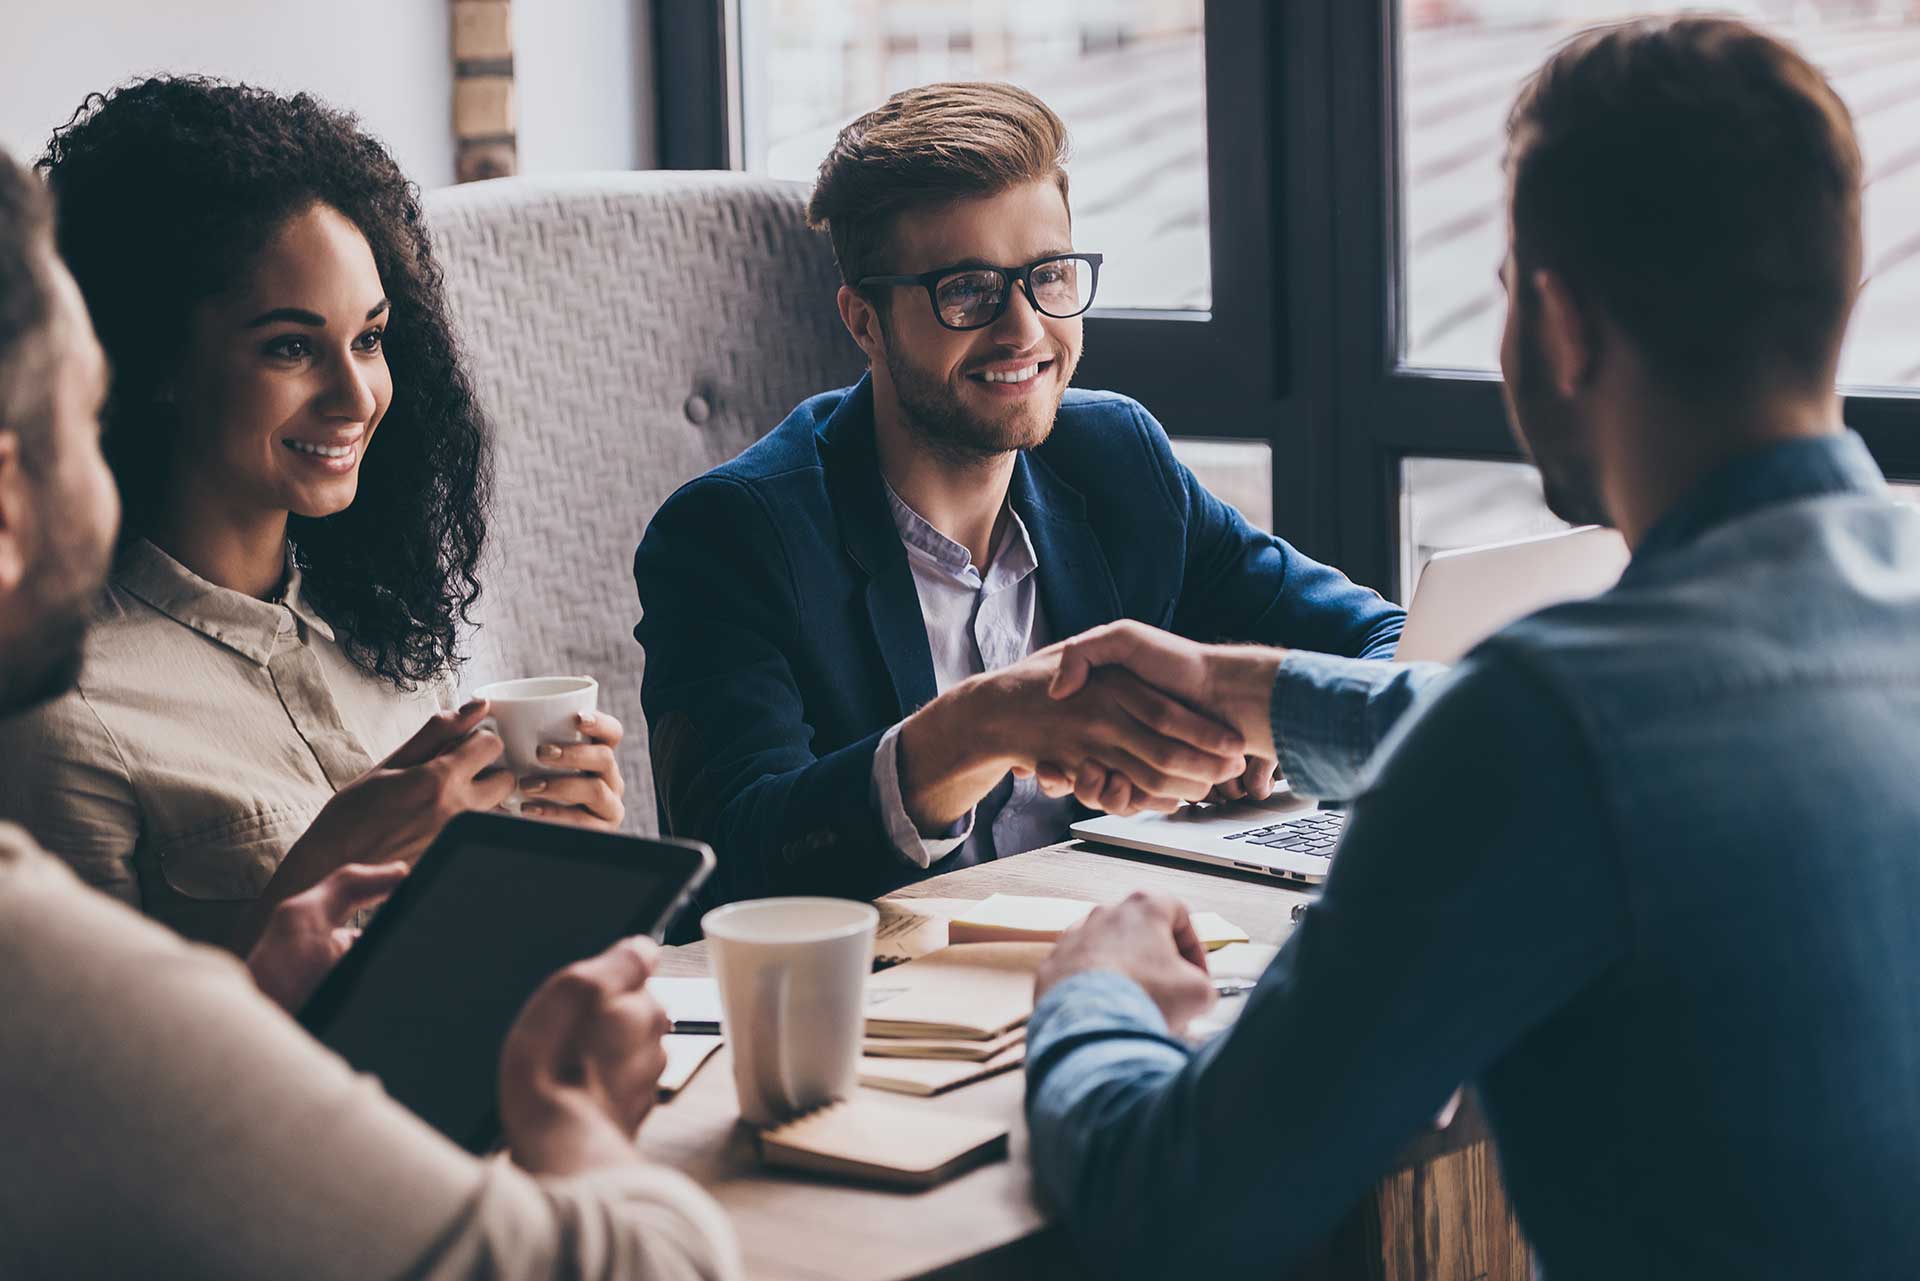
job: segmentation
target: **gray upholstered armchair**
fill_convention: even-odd
[[[628,829],[652,833],[657,821],[639,689],[644,657],[631,632],[639,611],[631,570],[633,551],[656,508],[677,486],[732,456],[773,427],[800,398],[857,378],[863,359],[842,328],[833,302],[837,279],[826,240],[805,229],[801,187],[732,174],[659,172],[491,181],[433,192],[425,199],[452,306],[480,397],[496,428],[497,491],[490,549],[462,688],[517,674],[591,674],[601,682],[601,705],[625,722]]]

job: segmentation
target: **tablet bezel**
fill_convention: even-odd
[[[629,866],[641,849],[678,856],[680,863],[668,879],[678,878],[678,888],[658,910],[650,904],[626,927],[625,934],[658,937],[711,873],[715,864],[713,852],[705,843],[671,837],[638,837],[492,813],[466,812],[449,821],[397,889],[377,911],[361,937],[321,983],[299,1012],[298,1022],[319,1041],[333,1019],[359,989],[361,977],[376,958],[385,939],[403,927],[415,903],[426,896],[463,846],[493,846],[562,859]]]

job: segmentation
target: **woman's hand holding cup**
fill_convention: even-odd
[[[543,743],[535,753],[543,769],[570,772],[532,775],[518,781],[522,815],[592,827],[617,828],[624,817],[624,784],[614,750],[625,735],[620,721],[606,713],[589,711],[575,714],[579,732],[586,741],[575,743]]]
[[[590,827],[617,828],[624,817],[624,785],[614,750],[625,734],[618,719],[597,709],[597,682],[588,676],[527,678],[484,685],[474,695],[488,701],[493,713],[482,723],[501,737],[505,746],[505,762],[517,779],[508,805],[522,815]]]

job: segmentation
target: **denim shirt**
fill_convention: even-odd
[[[1029,1025],[1028,1102],[1036,1176],[1105,1275],[1169,1276],[1194,1264],[1274,1275],[1319,1239],[1463,1080],[1478,1088],[1514,1206],[1547,1276],[1567,1278],[1862,1278],[1912,1274],[1920,1258],[1920,513],[1894,504],[1862,442],[1850,434],[1776,445],[1738,460],[1701,484],[1646,537],[1618,586],[1598,598],[1545,610],[1489,639],[1402,718],[1355,809],[1328,882],[1230,1030],[1195,1051],[1173,1037],[1142,988],[1110,971],[1075,976],[1046,994]]]

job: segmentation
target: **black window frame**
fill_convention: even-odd
[[[1331,9],[1329,62],[1338,69],[1327,119],[1335,159],[1332,191],[1342,213],[1335,252],[1341,297],[1372,301],[1349,313],[1340,331],[1338,418],[1341,522],[1339,563],[1356,578],[1387,590],[1399,590],[1401,463],[1410,456],[1526,462],[1508,427],[1500,380],[1492,373],[1411,367],[1401,359],[1406,320],[1400,237],[1400,95],[1403,50],[1399,0],[1312,0]],[[1920,390],[1845,389],[1843,419],[1859,433],[1890,480],[1920,479]]]
[[[1212,309],[1206,313],[1095,310],[1086,317],[1087,346],[1077,383],[1126,393],[1143,402],[1174,436],[1267,442],[1272,452],[1274,532],[1388,595],[1400,594],[1401,467],[1407,457],[1525,461],[1508,428],[1497,375],[1409,366],[1402,359],[1405,305],[1401,290],[1399,103],[1401,52],[1398,0],[1207,0],[1204,11]],[[733,107],[737,8],[730,0],[675,0],[653,6],[659,155],[664,168],[729,168],[739,151]],[[1843,413],[1891,478],[1920,480],[1920,392],[1850,390]]]

